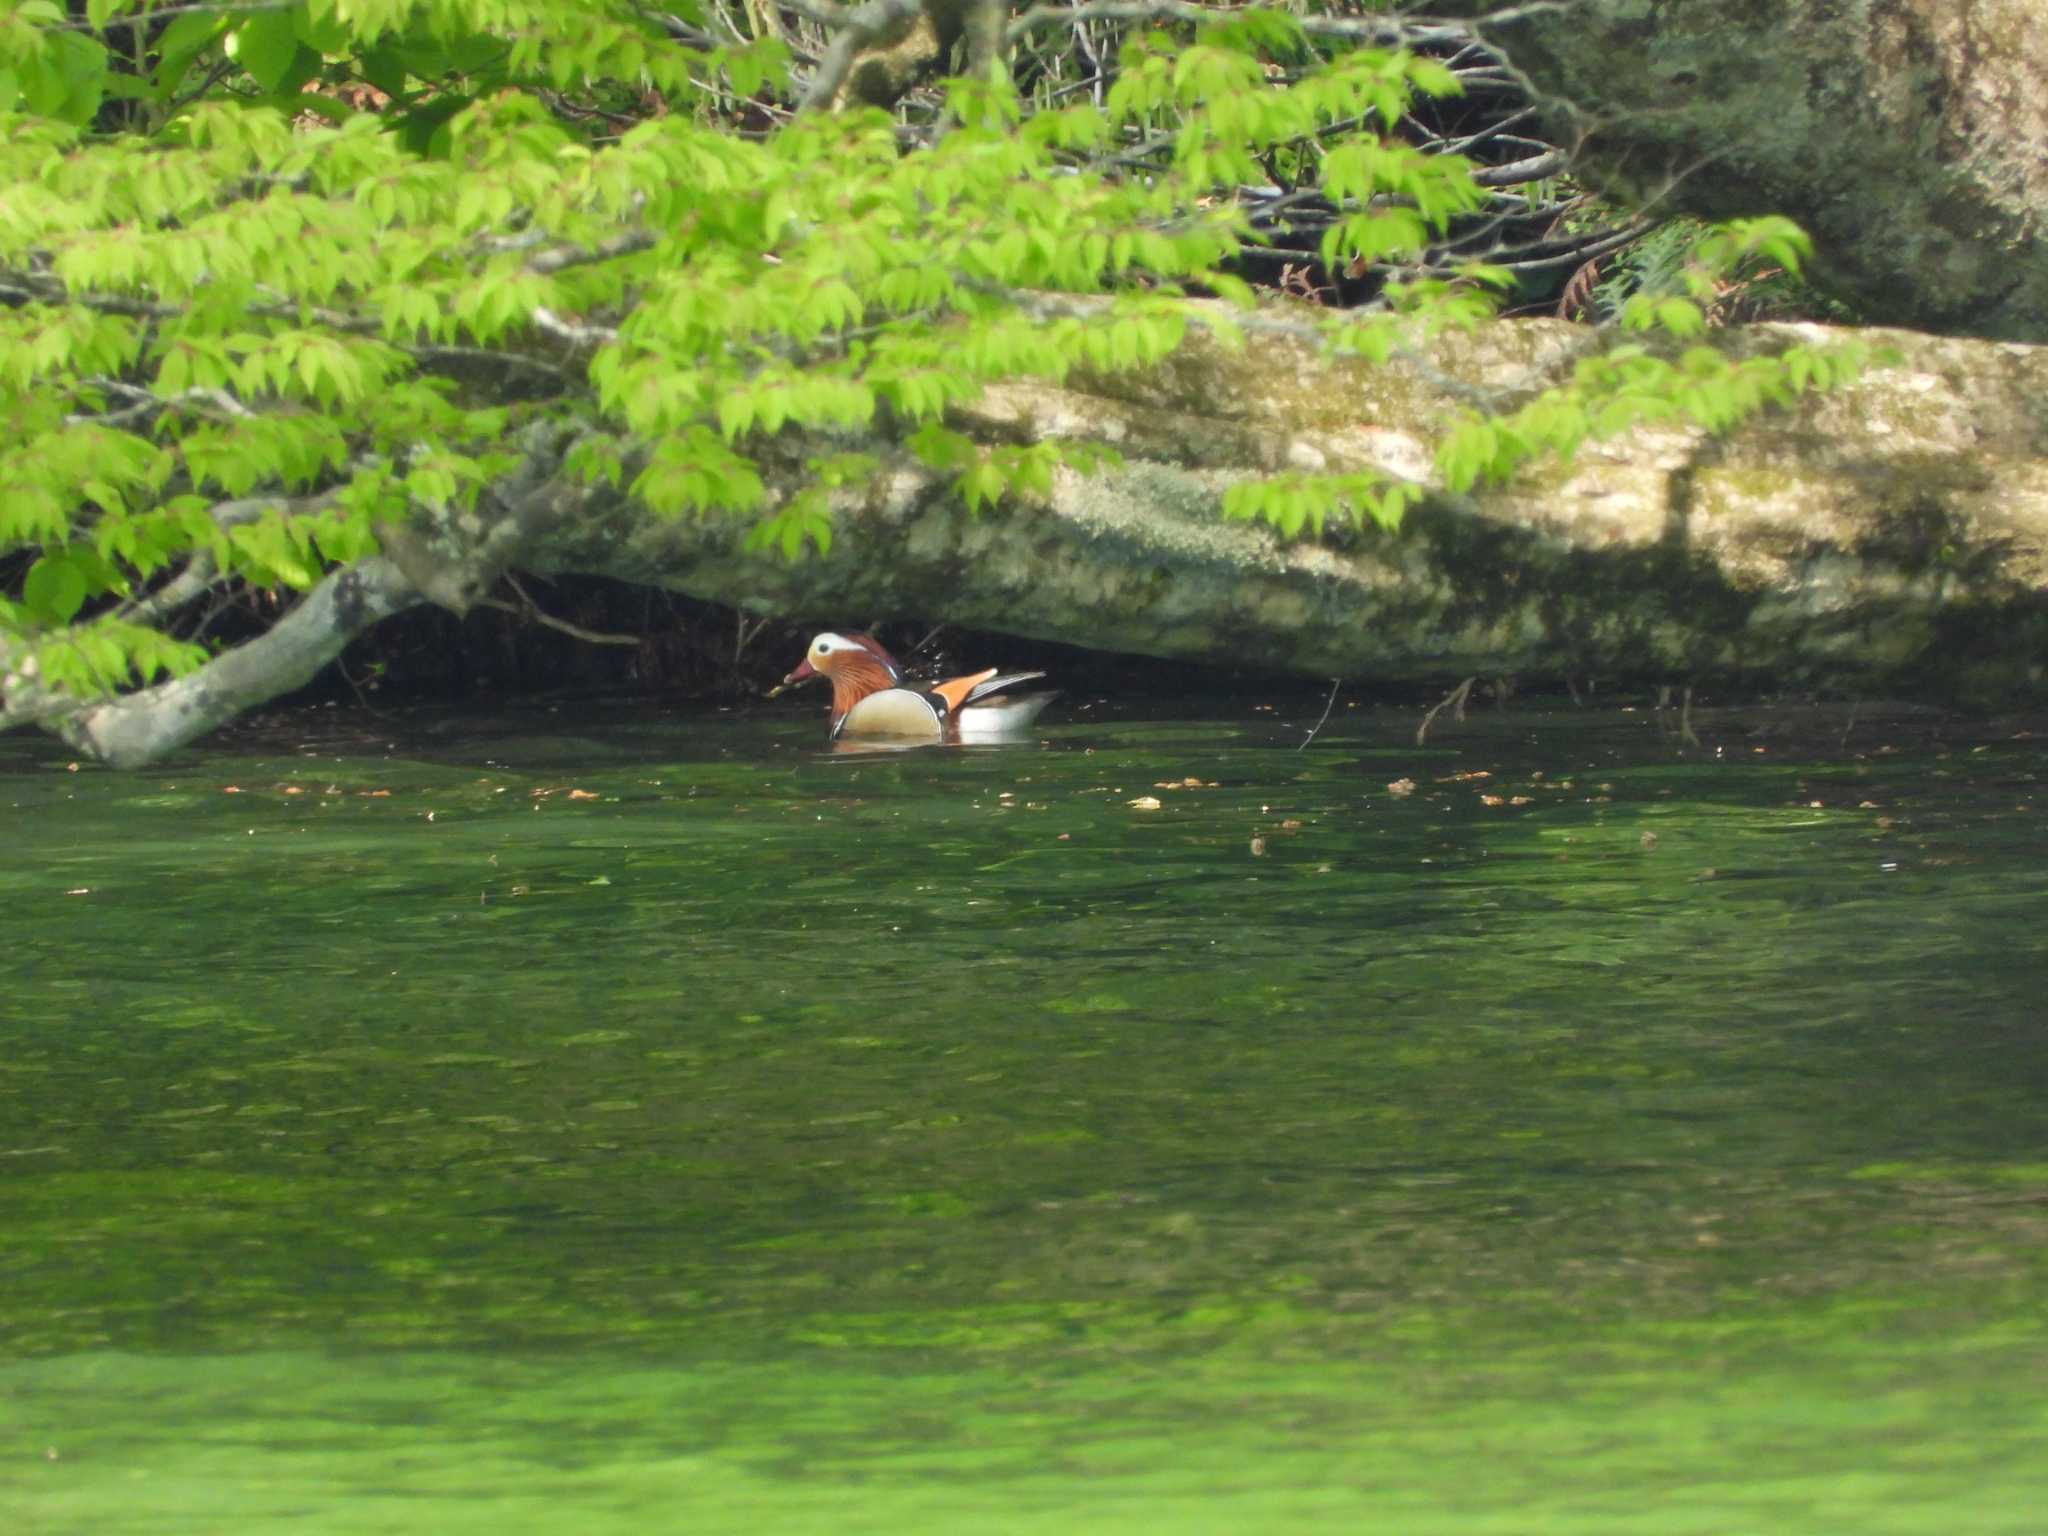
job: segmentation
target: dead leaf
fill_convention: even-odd
[[[1389,793],[1399,797],[1406,797],[1414,792],[1416,785],[1412,779],[1402,778],[1390,782],[1385,786]]]
[[[1155,810],[1161,808],[1162,803],[1156,796],[1141,796],[1126,802],[1130,807],[1141,810]]]

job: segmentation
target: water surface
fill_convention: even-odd
[[[55,746],[0,737],[0,912],[0,1528],[44,1533],[363,1531],[2036,1531],[2048,1496],[2044,866],[2032,738],[1918,717],[1728,716],[1689,746],[1647,712],[1476,717],[1415,747],[1413,716],[1342,711],[1305,749],[1321,698],[1164,721],[1082,705],[1026,748],[832,756],[814,719],[537,710],[494,719],[293,717],[140,775],[72,768]]]

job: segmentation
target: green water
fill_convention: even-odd
[[[1412,717],[1351,712],[1296,751],[1322,700],[1293,716],[1240,704],[1165,722],[1070,709],[1042,747],[849,757],[820,753],[816,719],[533,713],[497,720],[297,718],[138,776],[69,769],[54,746],[0,737],[0,1529],[54,1536],[291,1532],[2038,1532],[2048,1500],[2048,965],[2039,746],[1985,726],[1797,715],[1713,722],[1693,750],[1641,713],[1478,718],[1414,747]]]

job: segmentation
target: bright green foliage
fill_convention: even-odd
[[[1568,459],[1585,438],[1608,438],[1645,422],[1682,423],[1721,433],[1769,405],[1789,405],[1802,393],[1847,383],[1874,360],[1873,349],[1853,339],[1823,347],[1793,345],[1778,354],[1735,360],[1706,345],[1686,347],[1673,357],[1642,342],[1628,342],[1578,362],[1569,385],[1547,392],[1510,414],[1491,417],[1470,414],[1445,434],[1436,462],[1445,485],[1456,493],[1506,479],[1531,458],[1554,453]],[[1675,276],[1680,292],[1640,291],[1627,299],[1619,316],[1623,330],[1686,340],[1704,333],[1717,287],[1732,272],[1759,255],[1796,275],[1811,247],[1799,228],[1782,218],[1759,218],[1696,229]]]
[[[1702,311],[1708,325],[1772,318],[1819,318],[1852,323],[1855,317],[1806,281],[1803,270],[1811,249],[1803,233],[1783,219],[1738,220],[1717,227],[1684,217],[1667,220],[1600,263],[1598,281],[1591,285],[1583,310],[1603,323],[1619,323],[1674,299],[1689,300]]]
[[[1421,487],[1377,473],[1317,475],[1291,474],[1231,486],[1223,495],[1224,516],[1235,519],[1257,518],[1274,525],[1285,537],[1295,538],[1305,531],[1319,538],[1330,521],[1354,524],[1366,517],[1387,533],[1398,528],[1406,508],[1421,498]]]
[[[1389,133],[1416,95],[1455,90],[1449,71],[1425,57],[1333,42],[1282,11],[1239,10],[1206,25],[1129,33],[1104,100],[1023,101],[1001,69],[950,85],[946,130],[911,151],[881,112],[801,113],[758,132],[758,99],[795,100],[781,25],[723,26],[694,2],[659,11],[627,0],[307,0],[276,6],[174,6],[157,22],[145,0],[90,0],[81,24],[54,0],[0,0],[0,590],[0,667],[80,698],[196,663],[202,652],[151,627],[147,598],[177,569],[299,589],[375,548],[377,524],[425,512],[460,518],[519,466],[529,428],[568,428],[572,473],[628,488],[658,514],[750,519],[747,546],[793,557],[832,545],[834,496],[858,498],[892,440],[950,480],[967,508],[1048,495],[1059,470],[1100,466],[1092,450],[973,443],[945,423],[992,381],[1147,368],[1176,349],[1192,316],[1234,343],[1238,326],[1195,292],[1251,305],[1231,262],[1247,229],[1233,189],[1267,179],[1270,156],[1335,203],[1323,260],[1396,270],[1484,200],[1462,160],[1421,155]],[[1810,356],[1738,365],[1627,347],[1585,365],[1571,388],[1503,420],[1464,423],[1445,440],[1442,470],[1455,487],[1645,417],[1676,414],[1712,427],[1826,379],[1837,365]],[[1224,510],[1297,535],[1364,518],[1392,530],[1419,488],[1357,474],[1288,477],[1232,491]],[[1331,344],[1369,356],[1490,314],[1496,273],[1392,282],[1385,315],[1330,317]],[[1756,250],[1796,264],[1797,231],[1767,220],[1720,232],[1699,251],[1703,271]],[[1631,307],[1625,325],[1689,336],[1701,324],[1696,294]],[[1118,155],[1132,139],[1170,143],[1170,157],[1127,176]]]
[[[1690,227],[1665,284],[1630,295],[1619,316],[1623,330],[1646,335],[1579,362],[1570,381],[1505,414],[1468,413],[1448,427],[1437,447],[1436,466],[1442,486],[1455,494],[1506,480],[1531,459],[1554,454],[1569,460],[1583,440],[1611,437],[1645,422],[1681,423],[1722,433],[1767,406],[1790,404],[1804,392],[1846,384],[1875,359],[1873,349],[1852,339],[1823,346],[1793,345],[1774,355],[1735,360],[1704,344],[1669,355],[1668,345],[1652,350],[1656,338],[1691,339],[1707,331],[1710,307],[1732,274],[1765,260],[1796,276],[1811,248],[1804,234],[1788,220],[1772,217]],[[1222,499],[1226,517],[1262,519],[1288,537],[1321,536],[1327,524],[1360,525],[1366,518],[1391,533],[1423,488],[1376,473],[1288,474],[1233,486]],[[1475,265],[1460,280],[1412,279],[1389,285],[1387,298],[1395,311],[1418,319],[1424,336],[1439,328],[1475,325],[1494,312],[1489,290],[1506,286],[1505,273]],[[1401,343],[1401,332],[1382,318],[1338,324],[1330,333],[1335,348],[1384,363]]]

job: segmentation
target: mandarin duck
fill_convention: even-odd
[[[1006,740],[1025,734],[1056,691],[993,697],[1015,684],[1045,676],[1040,670],[999,675],[995,668],[926,685],[907,680],[899,663],[872,637],[823,632],[813,638],[805,657],[774,692],[823,676],[832,686],[830,738],[834,742],[853,737],[955,743]]]

